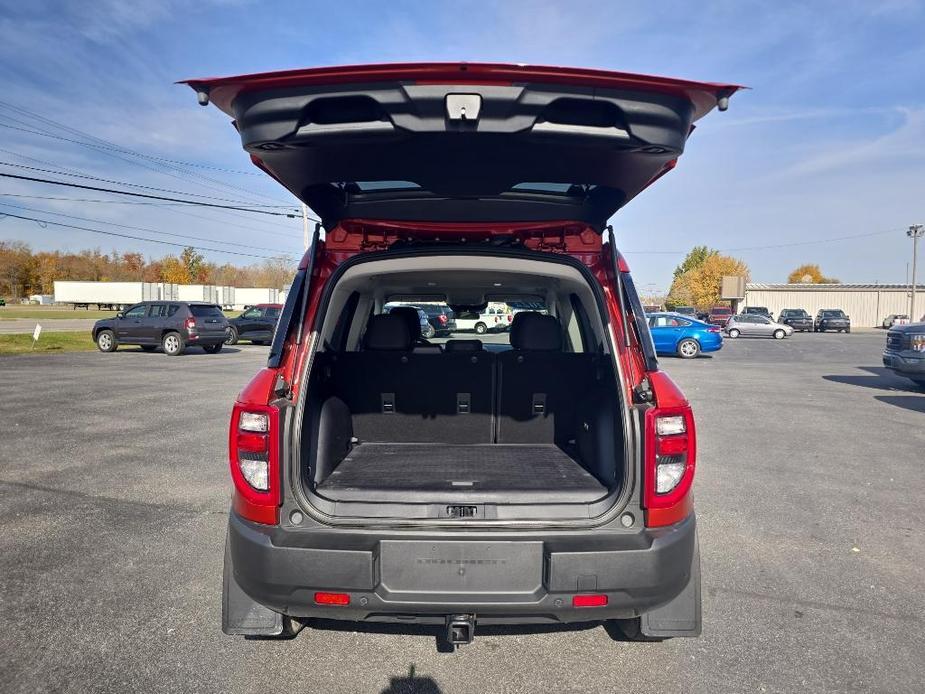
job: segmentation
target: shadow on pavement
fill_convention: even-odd
[[[381,691],[381,694],[441,694],[442,690],[433,678],[427,676],[421,677],[417,677],[415,671],[415,667],[412,663],[409,667],[408,675],[403,677],[393,677],[390,679],[389,686]]]
[[[875,396],[876,400],[902,408],[921,413],[925,413],[925,395],[921,396]]]
[[[859,370],[867,372],[871,375],[823,375],[823,379],[832,382],[881,390],[894,390],[912,392],[918,392],[915,386],[907,379],[894,375],[890,370],[880,367],[868,367],[858,367]]]

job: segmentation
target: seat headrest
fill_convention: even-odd
[[[444,348],[446,352],[473,352],[482,351],[483,347],[482,341],[477,339],[451,339],[445,343]]]
[[[535,312],[521,312],[514,315],[510,330],[510,343],[514,349],[530,351],[560,351],[562,347],[562,332],[559,321],[556,317]]]
[[[410,351],[412,341],[406,321],[402,316],[391,314],[379,314],[371,317],[368,322],[363,340],[364,350],[383,351]]]
[[[399,316],[406,321],[412,341],[417,341],[421,336],[421,326],[419,314],[417,309],[411,306],[398,306],[390,310],[389,315]]]

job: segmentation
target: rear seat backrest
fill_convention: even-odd
[[[497,443],[554,443],[565,447],[577,434],[578,406],[583,396],[588,397],[595,384],[595,366],[593,354],[562,353],[563,335],[558,318],[533,312],[523,312],[515,315],[512,323],[510,337],[513,350],[499,354],[499,382]]]
[[[493,357],[485,352],[448,354],[412,352],[412,339],[405,321],[400,315],[383,314],[370,317],[363,341],[363,351],[339,354],[334,362],[333,373],[335,389],[351,411],[354,435],[361,441],[376,442],[491,443],[493,434]]]

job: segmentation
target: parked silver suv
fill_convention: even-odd
[[[755,314],[739,314],[731,317],[726,323],[723,330],[730,338],[736,338],[741,335],[746,336],[772,337],[778,339],[791,336],[795,330],[790,326],[778,323],[763,315]]]

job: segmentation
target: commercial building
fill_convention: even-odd
[[[878,327],[889,314],[907,314],[910,308],[911,284],[783,284],[749,283],[745,289],[745,299],[740,304],[739,309],[749,306],[766,306],[776,318],[784,308],[803,309],[814,316],[819,309],[841,309],[850,317],[853,326],[864,327]],[[925,290],[918,288],[916,307],[917,319],[925,312]]]

